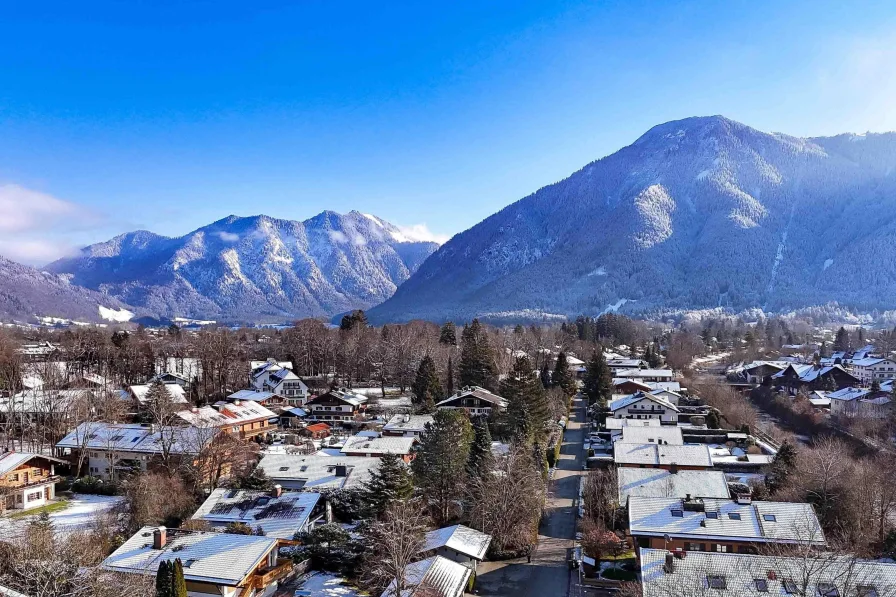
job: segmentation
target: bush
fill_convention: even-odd
[[[619,568],[608,568],[602,572],[601,576],[606,579],[621,581],[633,581],[637,580],[637,574],[632,571]]]
[[[119,489],[117,485],[113,483],[104,481],[96,477],[86,476],[75,480],[71,486],[71,490],[76,493],[112,496],[119,494]]]

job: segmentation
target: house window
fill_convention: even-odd
[[[763,520],[767,522],[776,522],[776,516],[772,514],[764,514],[763,516]]]
[[[718,519],[720,513],[712,511],[710,512],[706,512],[705,514],[707,519]]]
[[[715,547],[715,551],[721,553],[725,553],[729,552],[729,547],[725,545],[720,544],[716,544]]]
[[[39,492],[33,492],[28,494],[26,499],[28,500],[26,501],[33,501],[41,499],[42,495],[42,492],[38,491]]]
[[[683,517],[683,510],[679,509],[672,509],[671,512],[671,516],[676,517]]]
[[[707,575],[706,578],[708,588],[723,590],[721,589],[726,589],[727,585],[725,577],[720,575]]]
[[[741,513],[732,512],[728,514],[729,519],[734,520],[741,520]]]
[[[839,597],[840,595],[839,591],[833,583],[825,582],[819,582],[817,585],[817,590],[819,597]]]
[[[783,579],[782,583],[784,590],[787,594],[796,594],[798,590],[796,583],[791,579]]]
[[[871,585],[858,585],[856,588],[856,597],[878,597],[878,593],[875,586]]]
[[[768,583],[766,579],[754,579],[755,588],[757,592],[768,592]]]

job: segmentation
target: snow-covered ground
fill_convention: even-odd
[[[330,573],[320,572],[314,572],[301,584],[296,587],[298,590],[309,591],[313,597],[359,597],[360,593],[355,589],[349,586],[344,585],[345,579],[341,576]]]
[[[52,512],[49,516],[57,532],[66,532],[89,529],[103,513],[109,512],[112,508],[121,502],[122,498],[118,496],[105,496],[81,494],[74,494],[65,509]],[[8,537],[17,535],[36,517],[32,516],[24,516],[13,518],[6,516],[0,518],[0,537],[4,536]]]

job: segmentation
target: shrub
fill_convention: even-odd
[[[76,493],[112,496],[119,494],[119,489],[117,485],[113,483],[104,481],[96,477],[86,476],[75,480],[71,486],[72,491]]]

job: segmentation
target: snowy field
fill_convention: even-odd
[[[312,597],[359,597],[360,593],[356,589],[342,584],[345,581],[343,577],[331,573],[319,572],[314,572],[302,583],[296,587],[298,590],[310,592]]]
[[[68,502],[68,507],[50,514],[50,519],[57,532],[68,532],[89,529],[103,513],[109,512],[112,508],[121,502],[122,498],[118,496],[106,496],[79,494],[75,494]],[[7,537],[14,536],[21,532],[36,516],[24,516],[13,518],[6,516],[0,518],[0,537]]]

